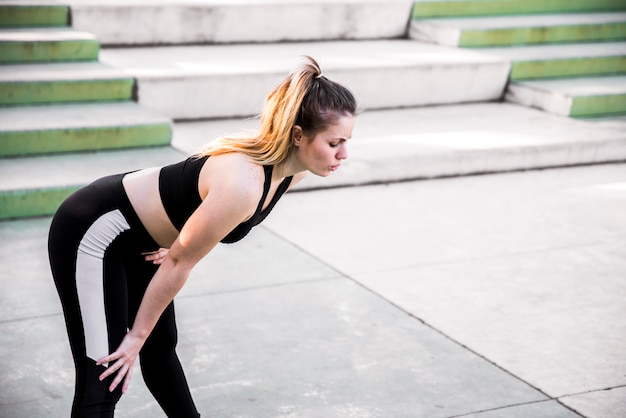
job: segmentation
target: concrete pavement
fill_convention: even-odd
[[[454,178],[287,194],[267,220],[240,244],[219,247],[198,266],[176,301],[179,326],[179,351],[198,406],[205,417],[470,417],[480,418],[559,417],[617,418],[626,415],[626,283],[623,276],[626,269],[626,165],[620,164],[592,166]],[[45,239],[50,218],[0,222],[0,377],[0,417],[67,416],[71,399],[73,374],[60,308],[47,267]],[[118,407],[120,417],[156,417],[163,416],[137,373],[130,390]]]
[[[278,206],[275,213],[242,244],[218,247],[197,269],[177,300],[180,335],[179,351],[202,415],[214,417],[474,417],[481,418],[626,417],[625,296],[626,119],[573,120],[505,103],[483,103],[422,108],[369,111],[359,116],[348,161],[330,179],[309,178]],[[0,417],[68,416],[73,384],[73,372],[60,307],[47,266],[46,237],[50,217],[0,223]],[[443,56],[443,48],[402,41],[362,41],[368,47],[358,60],[349,39],[360,38],[361,28],[380,30],[381,4],[389,12],[410,8],[410,1],[397,0],[391,8],[384,2],[363,2],[374,24],[359,20],[345,33],[344,20],[327,11],[319,28],[338,28],[340,43],[326,42],[314,48],[333,49],[335,67],[323,64],[330,77],[346,60],[370,69],[380,65],[370,60],[375,42],[385,54],[380,74],[348,82],[366,108],[396,107],[499,99],[510,64],[497,55],[485,59],[501,76],[476,77],[479,52],[451,51],[455,59],[432,60],[447,67],[461,59],[472,70],[438,81],[427,77],[446,73],[419,62]],[[152,78],[167,63],[174,76],[196,74],[178,88],[155,94],[158,104],[170,104],[177,112],[203,98],[232,97],[238,113],[205,113],[212,103],[199,104],[202,112],[173,114],[177,118],[211,118],[256,113],[259,102],[243,108],[244,99],[260,100],[269,89],[236,91],[215,74],[232,71],[233,58],[254,56],[245,44],[224,50],[225,59],[213,61],[221,47],[111,48],[102,57],[116,67],[135,69],[144,95],[152,82],[161,87],[178,77]],[[5,190],[76,186],[108,173],[177,161],[216,135],[257,125],[255,121],[233,120],[175,123],[173,147],[15,159],[4,159],[0,167],[0,182]],[[120,417],[158,417],[163,415],[138,375],[118,408]],[[119,19],[96,19],[111,29],[116,22],[149,35],[166,35],[156,17],[171,18],[179,8],[136,8],[158,31],[148,31]],[[370,184],[605,162],[619,164],[364,186]],[[303,45],[254,46],[275,61],[251,68],[265,68],[253,80],[275,69],[277,51],[292,59]],[[497,94],[439,100],[466,91],[483,93],[482,78],[497,86]],[[203,96],[194,80],[199,73],[223,87]],[[186,37],[205,24],[186,25],[172,43],[197,42]],[[296,15],[276,4],[291,23],[312,18],[304,8]],[[151,64],[128,65],[141,54],[152,58]],[[73,23],[80,25],[81,6],[73,9]],[[255,23],[264,22],[252,8],[247,8]],[[363,187],[311,191],[321,187],[357,186]],[[382,97],[379,85],[395,83]],[[422,83],[399,77],[400,70]],[[146,44],[171,43],[158,38]]]

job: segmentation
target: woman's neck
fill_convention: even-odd
[[[290,153],[285,160],[278,164],[274,166],[274,168],[272,176],[272,180],[281,180],[287,177],[292,176],[305,170],[293,156],[293,153]]]

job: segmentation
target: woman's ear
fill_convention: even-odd
[[[299,146],[302,141],[303,136],[303,132],[301,127],[297,125],[296,124],[293,128],[292,133],[292,139],[293,143],[295,146]]]

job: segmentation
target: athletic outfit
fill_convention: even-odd
[[[135,212],[122,185],[123,173],[99,179],[68,197],[59,208],[52,221],[49,236],[49,256],[53,276],[62,304],[76,371],[76,383],[71,416],[112,417],[117,402],[121,396],[121,384],[111,393],[108,388],[116,373],[101,382],[98,377],[106,368],[95,364],[97,360],[115,351],[132,325],[145,291],[158,266],[146,261],[142,253],[158,250],[159,246],[148,233]],[[175,349],[177,336],[173,301],[164,311],[140,352],[141,369],[146,385],[169,417],[199,417]],[[201,202],[198,190],[199,173],[208,157],[193,158],[161,168],[159,179],[160,198],[171,221],[179,231]],[[289,186],[292,178],[288,177],[281,183],[268,207],[263,211],[262,206],[269,192],[273,166],[264,166],[265,177],[263,195],[253,216],[229,233],[221,242],[232,243],[241,239],[266,217]]]

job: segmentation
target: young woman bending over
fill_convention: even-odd
[[[172,417],[199,417],[175,349],[177,336],[173,299],[186,281],[192,268],[220,242],[231,243],[241,239],[267,216],[283,193],[303,178],[306,172],[325,177],[337,169],[347,156],[347,143],[353,131],[356,103],[349,90],[324,76],[315,60],[307,56],[306,64],[290,75],[267,97],[261,116],[261,126],[257,135],[243,138],[219,138],[200,153],[176,164],[101,178],[68,197],[54,216],[49,233],[49,255],[52,272],[63,308],[76,374],[72,417],[111,417],[118,401],[132,379],[134,362],[139,357],[145,383],[166,414]]]

